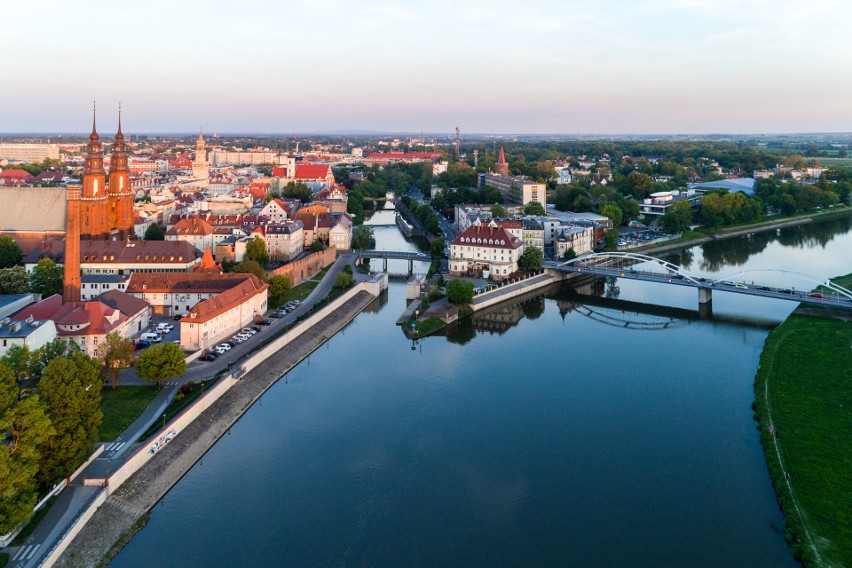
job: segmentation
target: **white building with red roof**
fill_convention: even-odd
[[[103,344],[105,336],[109,333],[118,331],[122,336],[130,337],[139,332],[141,328],[136,322],[143,318],[149,309],[147,303],[136,302],[131,298],[125,301],[123,292],[113,291],[110,296],[109,301],[63,302],[61,295],[56,294],[23,309],[11,318],[16,321],[39,320],[53,320],[59,339],[69,340],[78,345],[85,354],[98,357],[98,347]],[[115,307],[108,304],[118,301]],[[126,313],[121,312],[123,308],[128,308]]]
[[[449,274],[459,276],[480,276],[497,280],[504,279],[518,270],[518,261],[524,249],[523,241],[513,235],[506,229],[499,226],[493,221],[484,227],[477,218],[473,224],[455,238],[450,245]]]

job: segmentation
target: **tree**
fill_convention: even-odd
[[[269,256],[266,248],[266,244],[263,239],[258,237],[249,241],[246,246],[246,251],[244,256],[244,260],[257,262],[261,266],[265,266],[269,261]]]
[[[373,231],[371,227],[362,224],[358,226],[353,230],[352,237],[352,248],[358,250],[366,249],[372,246],[372,244],[374,237]]]
[[[184,355],[178,345],[170,342],[155,345],[143,351],[136,362],[137,374],[145,380],[153,383],[159,388],[163,382],[173,378],[181,377],[186,372],[186,363]]]
[[[618,227],[621,223],[623,218],[623,214],[621,208],[617,204],[611,203],[607,203],[601,208],[601,213],[612,220],[613,227]]]
[[[504,218],[508,217],[508,213],[506,209],[500,205],[495,205],[490,208],[490,212],[493,218]]]
[[[52,260],[48,258],[41,258],[31,272],[29,284],[31,292],[42,294],[43,297],[51,296],[62,292],[63,280],[63,268],[59,266]]]
[[[20,266],[0,269],[0,294],[23,294],[29,292],[29,279],[24,268]]]
[[[281,275],[274,275],[269,280],[269,295],[272,297],[279,297],[287,294],[292,287],[291,281],[288,277]]]
[[[247,273],[252,274],[265,281],[267,276],[266,272],[257,261],[250,260],[244,260],[234,265],[232,271],[235,273]]]
[[[531,201],[524,206],[524,214],[532,216],[545,216],[546,212],[544,206],[540,203],[535,201]]]
[[[344,289],[350,287],[354,282],[354,278],[352,274],[348,272],[342,271],[335,276],[335,282],[334,287]]]
[[[562,257],[564,261],[568,261],[572,260],[577,257],[576,251],[571,247],[564,252]]]
[[[6,364],[0,361],[0,417],[6,409],[10,408],[18,398],[19,388],[16,382],[16,377],[14,371]]]
[[[115,331],[106,335],[103,342],[98,349],[105,377],[109,379],[113,389],[117,386],[120,371],[131,366],[134,351],[133,343],[129,338],[123,337],[119,332]]]
[[[23,258],[23,254],[20,247],[15,240],[8,236],[0,236],[0,268],[7,268],[15,266],[19,264]]]
[[[448,299],[455,304],[468,304],[473,301],[474,289],[474,285],[470,282],[466,280],[456,278],[447,283],[446,288]]]
[[[146,230],[144,234],[144,240],[158,240],[160,241],[165,240],[165,234],[162,228],[156,223],[151,223]]]
[[[38,477],[43,487],[48,487],[71,474],[89,455],[98,439],[98,430],[104,416],[100,408],[101,399],[102,377],[100,366],[97,361],[78,351],[69,357],[57,357],[45,367],[38,388],[55,433],[44,442],[41,449],[42,457]]]
[[[605,233],[605,241],[604,250],[609,251],[618,251],[618,236],[619,234],[617,229],[613,227],[614,228],[607,229]]]
[[[5,354],[0,361],[6,365],[14,371],[17,382],[23,382],[31,378],[33,374],[33,369],[37,361],[37,355],[26,345],[18,345],[17,344],[9,347]]]
[[[36,349],[33,353],[33,358],[30,370],[30,379],[33,383],[37,383],[40,379],[44,368],[54,359],[58,357],[66,356],[75,352],[80,352],[80,348],[77,344],[70,340],[64,340],[57,338]]]
[[[430,246],[430,255],[433,260],[438,260],[444,257],[444,252],[446,245],[445,239],[440,237],[431,241]]]
[[[527,246],[518,260],[518,265],[521,270],[532,272],[536,272],[541,270],[541,265],[543,258],[543,254],[541,250],[533,246]]]
[[[0,533],[7,533],[30,518],[38,497],[36,479],[41,458],[40,449],[42,443],[55,433],[38,395],[31,395],[15,402],[9,406],[0,408],[0,434],[6,439],[6,443],[0,443],[0,488],[3,497],[0,501]]]
[[[311,252],[321,252],[325,249],[325,245],[324,244],[321,240],[317,239],[315,239],[312,243],[310,247]]]

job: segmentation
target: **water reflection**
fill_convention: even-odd
[[[693,260],[694,248],[700,248],[702,257],[698,264],[697,271],[710,272],[717,272],[725,268],[745,265],[752,256],[764,252],[771,243],[776,242],[788,248],[802,249],[819,247],[824,249],[830,242],[852,231],[852,218],[841,218],[808,224],[751,234],[744,237],[712,241],[696,247],[680,251],[664,256],[667,260],[691,270]]]

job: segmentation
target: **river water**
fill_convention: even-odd
[[[404,308],[404,285],[392,281],[387,295],[269,390],[154,509],[149,522],[114,560],[112,566],[476,566],[794,566],[752,418],[753,378],[766,334],[796,306],[791,302],[721,293],[714,294],[712,318],[699,318],[695,289],[620,280],[582,287],[583,296],[559,289],[465,322],[443,336],[430,337],[413,346],[393,323]],[[701,274],[724,274],[763,267],[821,275],[852,273],[852,224],[848,219],[697,246],[667,258]],[[415,250],[393,227],[375,227],[379,248]],[[755,273],[766,281],[786,280],[789,276]],[[408,265],[391,261],[390,269],[404,274]],[[373,218],[375,225],[390,214],[384,211]]]

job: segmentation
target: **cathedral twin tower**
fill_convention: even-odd
[[[80,300],[81,277],[80,272],[80,240],[126,240],[134,237],[134,194],[131,190],[127,148],[121,128],[121,118],[119,109],[118,129],[113,146],[108,177],[104,168],[103,148],[96,130],[95,116],[93,110],[93,128],[88,142],[81,185],[67,185],[67,202],[63,289],[63,299],[67,302]]]
[[[103,148],[96,130],[95,119],[93,115],[93,129],[89,139],[83,170],[78,223],[81,237],[92,240],[117,239],[125,240],[132,237],[134,232],[133,208],[134,196],[130,186],[130,172],[128,163],[127,148],[121,128],[121,118],[119,110],[118,128],[113,146],[107,184],[107,175],[104,168]]]

